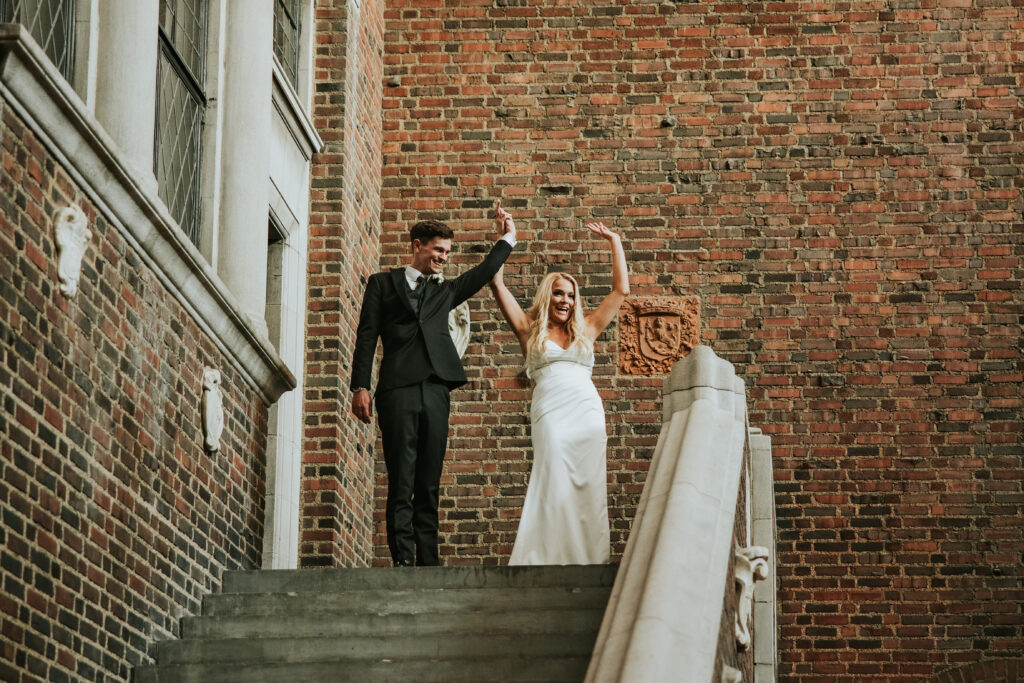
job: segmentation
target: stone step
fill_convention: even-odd
[[[382,681],[400,681],[412,683],[578,683],[583,680],[589,661],[589,654],[583,657],[536,657],[444,659],[356,660],[321,663],[298,663],[252,667],[236,665],[209,665],[187,664],[161,667],[149,666],[136,669],[134,683],[363,683]]]
[[[372,637],[219,639],[165,641],[159,644],[157,660],[161,666],[204,663],[256,665],[314,662],[336,662],[425,659],[588,657],[595,643],[597,628],[581,633],[564,632],[536,634],[472,634],[426,636],[410,635],[387,638]]]
[[[610,588],[614,582],[617,567],[613,565],[581,565],[577,566],[534,566],[375,568],[235,571],[225,573],[222,591],[228,593],[310,592],[323,593],[357,590],[500,588],[574,587],[603,586]]]
[[[448,590],[435,588],[416,590],[390,590],[381,589],[323,593],[313,596],[305,592],[208,595],[203,602],[203,616],[310,615],[325,616],[351,614],[374,614],[379,615],[432,613],[521,611],[530,609],[575,607],[592,608],[606,605],[611,587],[566,587],[512,589],[494,588]]]
[[[207,639],[302,637],[318,638],[335,637],[395,637],[407,635],[435,636],[445,634],[455,637],[465,633],[492,634],[527,634],[593,631],[600,623],[607,600],[607,593],[597,595],[584,606],[576,599],[571,606],[558,608],[551,601],[543,608],[498,612],[493,607],[474,611],[430,610],[421,605],[397,605],[382,601],[380,612],[372,609],[357,613],[326,613],[320,609],[304,613],[291,609],[238,616],[217,616],[189,617],[182,620],[182,639]]]
[[[225,574],[222,594],[208,596],[203,602],[202,616],[182,619],[182,639],[159,643],[156,654],[157,665],[136,668],[134,683],[236,682],[269,683],[413,681],[458,683],[502,681],[548,681],[552,683],[577,683],[583,680],[615,577],[615,566],[577,567],[480,567],[341,569],[232,572]]]

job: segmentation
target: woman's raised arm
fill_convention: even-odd
[[[523,310],[503,281],[503,274],[504,266],[502,266],[492,280],[490,284],[492,292],[503,314],[515,333],[525,356],[527,341],[529,337],[532,320]]]
[[[617,313],[629,293],[628,273],[625,256],[620,236],[609,229],[601,222],[591,222],[586,224],[587,228],[597,235],[607,239],[612,251],[612,268],[613,280],[611,292],[604,298],[599,306],[586,316],[587,333],[593,340],[605,329]]]

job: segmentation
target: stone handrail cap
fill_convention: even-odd
[[[665,395],[678,391],[684,391],[698,387],[707,387],[719,390],[743,393],[744,389],[742,380],[736,376],[732,364],[717,356],[709,346],[700,345],[693,348],[690,354],[675,363],[664,389]]]

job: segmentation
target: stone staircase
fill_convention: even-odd
[[[616,566],[605,565],[565,567],[476,567],[357,569],[232,572],[225,575],[223,593],[205,597],[201,616],[183,619],[180,639],[159,643],[156,665],[136,668],[134,683],[236,682],[274,683],[406,681],[412,683],[432,681],[485,683],[504,681],[582,682],[615,576]]]

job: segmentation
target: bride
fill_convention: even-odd
[[[531,407],[532,438],[534,459],[517,536],[510,559],[510,565],[604,564],[609,559],[609,532],[606,484],[606,435],[603,405],[591,378],[594,361],[594,340],[610,324],[629,292],[626,262],[620,237],[599,222],[589,222],[585,227],[608,241],[612,252],[613,288],[596,309],[584,315],[576,279],[565,273],[550,273],[542,280],[529,310],[524,312],[503,282],[503,269],[492,279],[491,288],[502,312],[517,336],[526,359],[527,375],[534,383]],[[513,220],[498,204],[499,221]]]

